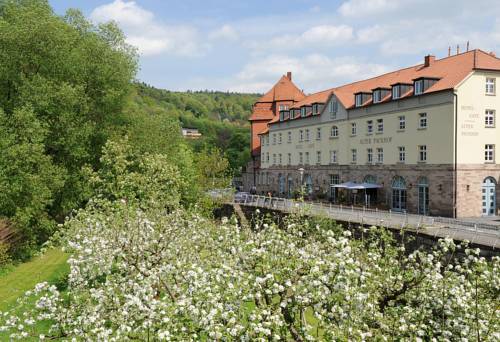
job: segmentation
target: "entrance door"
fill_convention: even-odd
[[[284,176],[280,174],[279,177],[279,196],[280,196],[284,195],[285,191],[285,176]]]
[[[491,177],[489,177],[484,180],[482,187],[482,212],[483,216],[491,216],[495,215],[496,205],[496,181]]]
[[[418,214],[423,215],[428,215],[429,213],[429,188],[427,178],[423,177],[419,179],[418,186]]]
[[[292,177],[288,177],[288,198],[291,198],[292,197],[293,189],[293,181]]]
[[[401,177],[397,177],[393,180],[392,187],[392,209],[396,211],[405,211],[406,209],[406,201],[407,197],[406,188],[406,184],[403,178]]]

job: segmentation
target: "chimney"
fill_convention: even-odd
[[[290,72],[287,72],[287,77],[291,82],[292,80],[292,72],[288,71]]]
[[[425,67],[429,67],[431,65],[435,62],[435,56],[431,55],[426,55],[424,61],[424,65]]]
[[[460,49],[460,48],[458,44],[457,45],[456,50],[457,56],[460,52],[459,53]]]
[[[448,57],[452,56],[451,55],[451,46],[449,46],[448,53]]]
[[[468,53],[469,49],[469,41],[467,41],[466,50]]]

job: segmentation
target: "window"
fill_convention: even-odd
[[[400,163],[404,163],[406,159],[405,156],[406,158],[405,148],[404,146],[400,146],[399,148],[398,146],[399,154],[399,161]]]
[[[266,160],[268,164],[270,160],[269,156],[269,152],[267,152],[266,155]]]
[[[301,152],[299,152],[299,164],[303,164],[303,153]]]
[[[264,163],[265,161],[265,153],[263,152],[261,152],[261,159]]]
[[[281,165],[282,165],[282,156],[281,152],[278,156],[278,164]]]
[[[316,138],[317,140],[321,140],[321,129],[322,128],[318,127],[316,133]]]
[[[424,83],[423,80],[418,80],[414,82],[414,94],[417,95],[421,95],[423,92]]]
[[[338,127],[336,126],[334,126],[331,128],[331,132],[330,136],[333,137],[338,137]]]
[[[359,94],[355,95],[355,106],[358,107],[362,106],[363,102],[362,104],[362,94]]]
[[[383,148],[377,148],[377,163],[383,163],[384,157]]]
[[[273,137],[273,145],[277,144],[276,143],[276,135],[274,132]]]
[[[332,164],[336,164],[337,162],[337,151],[335,150],[331,151],[330,152],[330,163]]]
[[[419,116],[419,128],[422,129],[427,128],[427,113],[420,113]]]
[[[340,184],[340,178],[338,174],[331,174],[330,177],[330,183],[331,185]]]
[[[401,95],[400,94],[400,88],[401,90],[400,86],[393,86],[392,91],[392,99],[399,99]]]
[[[426,145],[420,145],[419,148],[419,162],[426,162],[427,160],[427,152]]]
[[[357,128],[356,123],[351,123],[351,135],[354,135],[352,136],[356,135],[357,131]]]
[[[368,148],[367,151],[367,162],[368,164],[372,164],[373,162],[373,150],[372,148]]]
[[[280,121],[283,121],[284,119],[284,112],[282,111],[280,111]]]
[[[495,145],[491,144],[486,144],[485,147],[485,162],[489,163],[494,162],[494,155]]]
[[[332,119],[336,119],[336,115],[338,110],[338,104],[337,102],[332,100],[329,104],[329,110]]]
[[[288,110],[288,106],[286,105],[281,104],[280,106],[279,104],[279,111],[281,111]]]
[[[313,112],[313,114],[317,115],[318,113],[319,115],[319,104],[314,104],[312,108]]]
[[[273,154],[273,165],[276,165],[276,154]]]
[[[291,160],[291,153],[288,153],[288,165],[291,165],[292,161]]]
[[[493,110],[489,110],[489,109],[485,111],[485,127],[495,127],[495,111]]]
[[[373,130],[373,122],[374,121],[371,120],[367,121],[367,132],[368,134],[372,134]]]
[[[299,140],[301,143],[304,139],[304,137],[303,130],[300,130],[299,133]]]
[[[383,133],[384,129],[383,119],[377,119],[377,132],[379,133]]]
[[[357,161],[357,150],[355,149],[353,149],[351,150],[352,160],[351,159],[352,163],[356,163]]]
[[[308,141],[310,140],[309,129],[306,129],[305,132],[305,140]]]
[[[406,123],[405,116],[399,116],[399,130],[405,130],[406,126]]]
[[[307,164],[307,166],[310,162],[309,156],[309,152],[305,152],[305,164]]]
[[[288,143],[291,143],[292,141],[292,133],[290,130],[288,133]]]
[[[377,90],[373,92],[373,103],[377,103],[381,101],[381,91],[379,90]]]
[[[496,79],[494,78],[486,78],[486,94],[489,95],[495,95],[496,91]]]
[[[306,115],[306,107],[303,107],[300,109],[301,113],[301,117],[305,117]]]
[[[317,164],[321,164],[321,151],[317,151]]]
[[[282,133],[279,133],[278,138],[278,144],[281,144],[282,142]]]

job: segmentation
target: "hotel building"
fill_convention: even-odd
[[[336,202],[352,199],[352,192],[338,190],[334,185],[347,182],[378,184],[379,189],[370,189],[362,199],[378,207],[421,214],[457,217],[474,217],[499,214],[500,176],[500,130],[496,122],[496,116],[500,106],[498,87],[500,80],[500,60],[492,53],[474,50],[440,59],[430,55],[425,57],[423,63],[368,79],[307,95],[293,84],[290,73],[280,79],[278,83],[255,104],[251,118],[252,136],[251,146],[252,160],[243,176],[245,190],[256,189],[257,193],[272,193],[277,196],[290,197],[303,185],[312,198],[328,198]]]

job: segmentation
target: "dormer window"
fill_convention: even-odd
[[[362,106],[363,102],[363,98],[362,94],[356,94],[355,97],[355,106],[358,107]]]
[[[374,91],[373,92],[373,103],[377,103],[381,101],[381,92],[380,90],[376,90]]]
[[[320,114],[319,113],[319,104],[313,104],[312,109],[314,115]]]
[[[284,121],[284,111],[280,111],[280,121]]]
[[[401,96],[401,86],[399,85],[397,85],[392,87],[392,99],[399,99]]]
[[[424,80],[422,79],[418,80],[417,79],[414,83],[414,93],[415,95],[419,95],[423,94],[424,90]]]
[[[306,107],[301,107],[300,112],[301,117],[305,117],[306,115]]]

